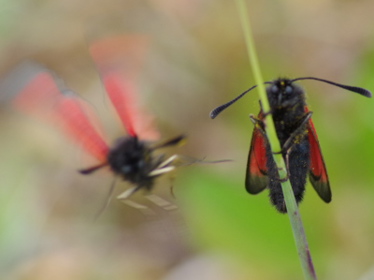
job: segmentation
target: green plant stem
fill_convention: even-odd
[[[303,225],[301,217],[289,179],[281,184],[286,206],[292,229],[299,257],[304,274],[304,279],[317,279]],[[244,35],[251,67],[255,78],[255,84],[257,84],[263,112],[270,112],[270,107],[260,69],[255,47],[245,0],[236,0]],[[282,154],[278,153],[274,153],[282,150],[277,136],[273,119],[271,114],[267,114],[264,120],[266,133],[273,153],[274,160],[279,171],[279,178],[287,178],[287,169]]]

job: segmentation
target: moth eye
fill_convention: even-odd
[[[286,86],[285,91],[286,94],[291,94],[293,92],[293,88],[290,86]]]
[[[279,89],[277,85],[273,85],[271,88],[271,92],[274,94],[278,93],[279,91]]]

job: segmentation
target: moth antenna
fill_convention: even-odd
[[[301,77],[299,78],[298,78],[291,80],[292,83],[296,81],[303,80],[315,80],[327,83],[341,88],[345,89],[349,91],[354,92],[367,97],[372,97],[372,93],[370,91],[360,87],[345,85],[337,83],[327,80],[314,77]]]
[[[238,96],[232,100],[212,110],[210,114],[210,118],[212,119],[216,118],[218,114],[219,114],[228,107],[244,96],[247,93],[253,89],[257,87],[257,85],[255,85],[250,88],[242,93]]]

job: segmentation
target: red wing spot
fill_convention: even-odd
[[[252,137],[247,166],[248,170],[246,175],[245,184],[247,192],[254,194],[259,193],[267,187],[268,180],[267,177],[267,170],[266,163],[267,165],[266,148],[266,140],[260,128],[256,125],[253,132]]]
[[[103,136],[93,124],[97,124],[99,122],[93,119],[93,115],[85,104],[75,97],[66,97],[62,96],[60,100],[56,105],[55,110],[55,118],[61,123],[68,134],[79,143],[80,143],[85,150],[101,162],[106,161],[109,150],[109,148],[103,138]]]
[[[144,140],[157,140],[160,136],[158,131],[154,128],[153,117],[146,113],[139,105],[137,101],[137,91],[135,85],[128,81],[124,80],[120,74],[115,72],[111,72],[104,75],[103,80],[109,97],[128,133],[132,136],[136,136]]]
[[[108,73],[103,77],[103,81],[108,94],[110,99],[125,127],[130,136],[136,137],[136,134],[134,126],[135,122],[134,119],[137,113],[134,109],[136,105],[134,95],[135,89],[131,88],[131,84],[127,84],[123,81],[120,81],[120,77],[114,73]]]
[[[145,36],[137,35],[122,35],[99,40],[90,46],[90,52],[100,72],[101,76],[109,97],[123,124],[130,136],[134,137],[136,136],[144,140],[156,140],[160,137],[158,131],[154,128],[153,119],[148,113],[139,106],[138,99],[137,79],[143,62],[148,45],[148,41]]]
[[[89,110],[77,97],[71,96],[66,96],[62,94],[51,74],[46,71],[39,74],[20,91],[13,101],[13,105],[22,112],[32,115],[42,120],[46,120],[54,125],[61,125],[68,135],[85,148],[89,153],[102,162],[106,161],[106,157],[109,149],[102,136],[94,126],[98,121],[93,119],[93,114],[89,114]]]
[[[310,145],[311,153],[311,171],[316,180],[320,180],[324,183],[328,182],[328,177],[325,165],[323,159],[318,140],[314,125],[311,119],[309,121],[309,131],[308,136]]]
[[[259,130],[257,128],[253,135],[251,151],[250,166],[250,173],[257,176],[263,176],[267,173],[266,171],[267,169],[266,164],[267,160],[266,155],[266,151],[265,140],[262,134]]]

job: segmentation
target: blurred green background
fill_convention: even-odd
[[[210,165],[196,165],[179,169],[174,180],[162,178],[155,189],[156,194],[178,205],[178,210],[168,212],[148,202],[138,193],[133,200],[148,205],[156,214],[149,217],[115,200],[95,222],[94,217],[104,200],[113,177],[105,171],[86,177],[75,172],[86,164],[78,147],[71,144],[58,130],[13,110],[4,99],[0,99],[0,271],[1,279],[182,279],[303,279],[287,215],[279,214],[270,206],[266,192],[252,197],[244,191],[245,167],[252,129],[248,115],[259,111],[257,92],[253,92],[212,121],[208,116],[211,109],[229,100],[254,84],[246,52],[235,2],[200,0],[132,0],[54,1],[6,0],[1,2],[0,33],[0,74],[4,74],[24,59],[36,60],[58,73],[69,86],[94,105],[108,133],[113,140],[123,132],[108,104],[103,101],[104,92],[88,51],[88,42],[92,36],[115,33],[144,33],[151,39],[150,52],[146,59],[140,86],[144,102],[157,117],[159,128],[165,138],[187,132],[190,141],[178,153],[209,160],[229,158],[234,162]],[[333,192],[333,201],[328,206],[321,201],[308,183],[305,199],[301,205],[301,212],[317,274],[320,279],[374,279],[374,176],[373,169],[374,147],[374,101],[328,85],[311,81],[304,81],[305,88],[327,167]],[[264,78],[315,76],[346,84],[361,86],[374,92],[374,38],[373,1],[334,0],[304,1],[285,0],[281,1],[248,1],[249,12]],[[174,186],[175,200],[168,191],[171,181]],[[122,183],[116,185],[120,192],[126,186]]]

